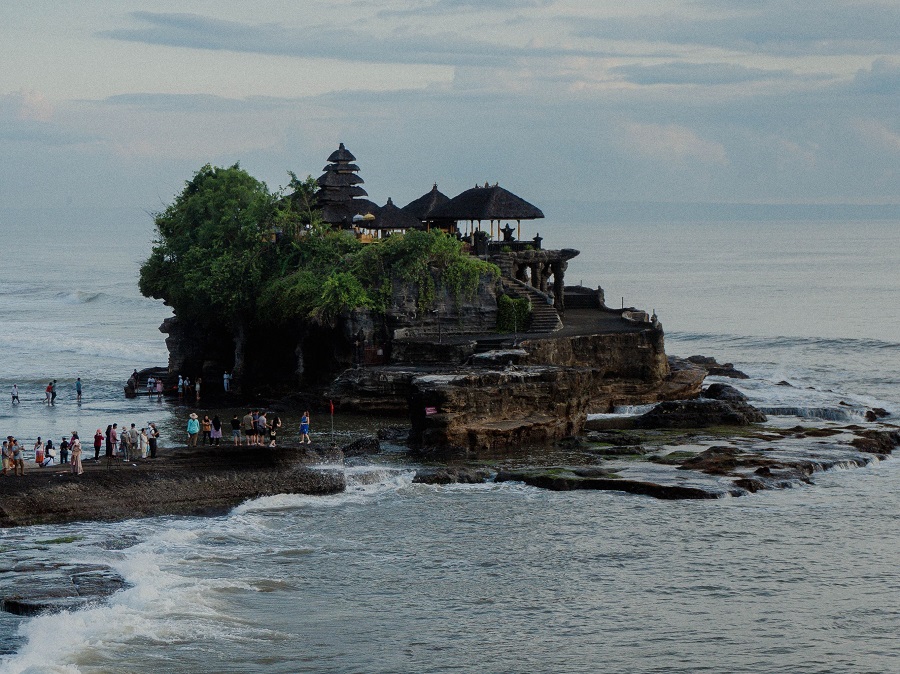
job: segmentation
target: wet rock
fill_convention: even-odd
[[[784,380],[777,382],[777,386],[787,387],[791,387],[794,388],[792,384]]]
[[[556,491],[586,490],[618,491],[668,500],[683,499],[709,499],[718,498],[719,494],[699,488],[657,484],[649,482],[619,478],[613,473],[591,466],[560,469],[503,470],[495,477],[496,482],[517,481],[536,487]]]
[[[698,428],[711,426],[728,425],[742,426],[765,421],[767,417],[751,405],[737,401],[714,400],[702,398],[694,400],[663,402],[656,406],[649,412],[637,418],[634,425],[638,428]]]
[[[350,443],[343,447],[342,451],[345,457],[360,456],[375,454],[380,453],[380,441],[378,437],[372,436],[366,436]]]
[[[399,444],[404,444],[408,441],[410,430],[408,427],[394,426],[380,428],[377,433],[378,439],[389,442]]]
[[[737,389],[729,385],[720,383],[713,383],[701,393],[701,397],[711,399],[730,401],[747,402],[747,397]]]
[[[714,475],[731,475],[738,465],[739,451],[733,447],[721,446],[714,446],[692,457],[685,460],[681,463],[681,470],[695,470]]]
[[[85,564],[75,565],[57,563],[29,561],[15,565],[11,570],[0,572],[0,609],[17,615],[30,616],[42,613],[78,609],[89,603],[98,601],[126,587],[127,583],[122,577],[106,566]]]
[[[900,432],[896,431],[876,431],[872,430],[859,433],[857,438],[853,439],[850,444],[860,451],[868,453],[879,454],[891,454],[895,446],[900,445]]]
[[[586,439],[591,442],[608,444],[616,446],[637,445],[641,444],[644,439],[643,435],[612,430],[606,431],[594,431],[590,432],[586,435]]]
[[[872,408],[872,412],[879,418],[884,418],[890,416],[889,412],[883,408]]]
[[[639,445],[626,445],[624,446],[601,447],[588,449],[590,452],[598,456],[612,457],[619,456],[636,456],[648,454],[651,451]]]
[[[477,484],[485,482],[494,474],[491,470],[466,467],[455,467],[449,466],[440,468],[429,468],[418,470],[412,482],[416,483],[445,485],[458,483],[465,484]]]
[[[873,422],[877,421],[878,418],[874,411],[870,410],[867,410],[865,414],[865,420],[868,422]]]
[[[744,373],[735,369],[732,363],[719,364],[714,358],[696,355],[687,358],[688,361],[705,369],[708,375],[715,376],[720,376],[741,379],[745,379],[750,378]]]

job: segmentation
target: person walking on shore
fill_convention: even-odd
[[[12,404],[19,404],[19,395],[18,388],[17,384],[13,384],[12,389]]]
[[[71,445],[70,447],[72,456],[71,461],[72,473],[76,475],[80,475],[84,473],[81,459],[82,449],[81,443],[77,432],[73,432],[72,437]]]
[[[76,401],[81,403],[82,397],[82,382],[79,376],[75,381]]]
[[[178,379],[177,386],[177,390],[179,399],[183,398],[184,392],[184,385],[185,387],[184,379],[180,373]]]
[[[57,380],[53,379],[50,385],[50,393],[51,391],[50,402],[51,406],[55,406],[55,400],[57,396],[56,386]]]
[[[189,436],[188,442],[188,446],[192,447],[196,447],[200,428],[200,424],[198,420],[198,415],[195,413],[191,413],[187,426],[187,432]]]
[[[44,404],[50,406],[51,402],[52,382],[47,385],[45,389],[45,397]]]
[[[200,399],[201,384],[202,380],[199,376],[197,378],[194,385],[195,387],[195,392],[196,396],[195,398],[195,402],[199,403]]]
[[[271,412],[268,420],[269,432],[269,447],[276,447],[276,444],[278,429],[283,425],[277,413]]]
[[[157,400],[162,401],[163,392],[164,388],[164,383],[161,377],[156,380],[155,388],[156,386]]]
[[[303,444],[304,440],[308,444],[312,444],[309,435],[310,419],[310,415],[308,410],[303,413],[301,418],[300,427],[300,432],[301,436],[300,443]]]

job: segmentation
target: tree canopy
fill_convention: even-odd
[[[315,182],[311,177],[301,181],[291,172],[290,196],[274,193],[237,165],[226,168],[203,166],[168,208],[154,217],[158,236],[149,259],[141,266],[140,289],[143,294],[166,301],[180,318],[202,326],[221,325],[224,319],[239,327],[257,321],[276,326],[308,318],[331,323],[344,311],[365,308],[384,314],[391,299],[394,280],[415,286],[420,310],[434,303],[436,287],[444,286],[459,304],[475,295],[482,276],[499,277],[498,267],[464,253],[461,242],[442,233],[412,230],[369,245],[362,245],[351,232],[332,229],[321,222],[320,214],[315,208]]]

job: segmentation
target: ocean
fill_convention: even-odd
[[[668,502],[608,492],[546,492],[515,483],[439,486],[413,484],[411,466],[387,460],[347,466],[348,491],[328,498],[285,495],[249,501],[218,517],[186,517],[32,527],[0,531],[0,550],[26,549],[51,561],[109,564],[132,584],[105,602],[77,611],[27,618],[0,616],[0,672],[791,672],[896,672],[900,661],[900,581],[896,570],[900,545],[900,461],[885,460],[860,469],[820,472],[808,486],[711,501]],[[860,422],[866,409],[883,406],[896,420],[900,406],[900,222],[715,221],[541,225],[546,247],[578,247],[582,254],[568,264],[567,282],[604,287],[608,304],[654,309],[665,327],[668,354],[713,356],[748,373],[748,380],[729,380],[781,425],[812,421]],[[166,349],[158,325],[170,312],[137,292],[136,273],[153,240],[150,214],[126,209],[69,212],[0,210],[0,347],[0,434],[58,439],[76,429],[83,437],[110,423],[160,423],[164,446],[176,443],[189,409],[167,402],[123,399],[122,387],[132,369],[166,364]],[[394,420],[346,419],[335,419],[341,440]],[[44,386],[57,379],[58,405],[42,404]],[[84,400],[75,402],[74,378],[85,381]],[[12,406],[9,391],[19,385],[21,404]]]

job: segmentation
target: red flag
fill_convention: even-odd
[[[333,401],[329,400],[330,406],[330,413],[333,417],[334,413],[334,406]]]

